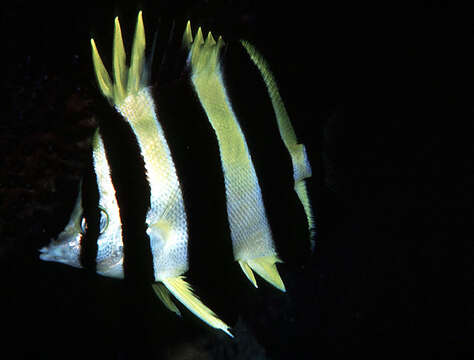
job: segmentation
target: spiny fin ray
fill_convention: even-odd
[[[190,284],[185,281],[183,276],[179,276],[174,278],[170,278],[162,280],[163,283],[170,292],[185,306],[198,317],[211,326],[215,328],[220,329],[232,337],[233,337],[229,330],[229,326],[219,319],[213,311],[203,304],[201,300],[194,294]]]
[[[282,261],[276,256],[272,255],[252,259],[243,261],[239,261],[239,263],[243,262],[268,282],[281,291],[286,292],[286,289],[275,264]],[[251,281],[255,284],[249,276],[245,271],[244,272]],[[242,269],[244,268],[241,263]]]
[[[246,276],[257,289],[258,287],[258,286],[254,275],[252,270],[247,263],[248,262],[243,261],[239,261],[239,263],[241,267],[242,270]]]
[[[141,88],[145,86],[144,79],[145,47],[146,45],[144,28],[141,10],[138,15],[135,35],[132,50],[130,67],[127,69],[126,60],[126,53],[125,53],[119,19],[115,17],[115,27],[113,47],[113,77],[114,81],[112,82],[108,73],[99,55],[95,42],[91,38],[92,54],[93,62],[96,76],[101,91],[105,97],[115,105],[120,105],[128,95],[138,92]]]
[[[209,31],[205,39],[203,35],[202,28],[199,27],[193,39],[190,20],[188,21],[183,36],[183,45],[189,52],[188,62],[191,66],[195,75],[203,71],[214,72],[219,63],[220,50],[225,44],[221,36],[218,37],[217,42],[211,32]]]
[[[137,92],[141,86],[140,82],[142,78],[144,65],[146,43],[144,26],[143,22],[142,13],[140,10],[138,17],[135,34],[134,40],[132,48],[131,61],[129,72],[128,86],[127,91],[130,93]]]
[[[126,73],[126,57],[120,25],[118,17],[116,17],[114,23],[115,23],[115,27],[113,45],[113,65],[114,85],[114,89],[115,93],[113,97],[122,99],[125,98]]]
[[[92,55],[95,72],[100,90],[107,99],[111,100],[113,97],[113,85],[109,75],[101,59],[95,43],[94,39],[91,39]]]
[[[188,19],[186,26],[185,31],[183,35],[183,44],[185,48],[189,50],[191,46],[193,41],[191,25],[190,21]]]
[[[181,313],[175,304],[172,300],[169,292],[165,286],[161,283],[157,283],[152,285],[152,287],[156,294],[166,307],[171,311],[175,313],[179,316],[181,316]]]

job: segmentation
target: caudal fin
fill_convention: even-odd
[[[170,278],[162,280],[165,287],[185,306],[198,317],[209,325],[215,328],[223,331],[230,336],[233,337],[229,330],[229,326],[219,319],[215,313],[209,308],[194,294],[190,284],[186,282],[183,276],[179,276],[174,278]],[[178,311],[175,304],[170,299],[169,294],[163,296],[163,291],[156,284],[153,287],[160,298],[170,310],[176,312],[174,309]]]
[[[281,261],[276,255],[261,257],[249,260],[239,260],[239,263],[243,271],[247,277],[253,284],[253,285],[258,288],[255,277],[252,270],[253,270],[263,278],[278,289],[284,292],[286,292],[285,286],[280,276],[277,268],[276,263]]]

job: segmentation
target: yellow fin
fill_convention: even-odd
[[[191,24],[189,20],[188,19],[186,26],[185,31],[183,35],[183,44],[186,49],[188,49],[190,48],[193,41],[192,35]]]
[[[100,90],[107,99],[112,100],[113,96],[113,92],[112,91],[113,87],[112,82],[108,73],[101,59],[95,43],[94,39],[91,39],[92,55],[95,72]]]
[[[146,43],[144,26],[143,22],[142,13],[140,10],[138,16],[131,57],[131,61],[128,78],[128,84],[127,91],[130,93],[137,92],[140,88],[140,82],[142,78],[144,64]]]
[[[198,29],[195,37],[194,42],[195,43],[199,45],[200,45],[204,44],[204,40],[201,27],[198,27]]]
[[[276,81],[266,61],[253,45],[246,41],[242,40],[241,43],[247,52],[249,56],[260,72],[265,83],[271,100],[281,137],[290,155],[293,164],[294,188],[304,208],[310,233],[310,238],[311,250],[314,250],[314,236],[315,232],[313,212],[311,206],[305,182],[305,179],[311,177],[311,167],[309,163],[304,145],[298,143],[296,135],[278,89]]]
[[[241,265],[242,270],[247,277],[252,283],[256,288],[258,288],[256,280],[252,270],[249,266],[245,261],[239,261],[240,267]]]
[[[249,267],[256,272],[263,278],[278,289],[284,292],[286,292],[285,286],[280,276],[275,263],[282,261],[276,256],[272,255],[270,256],[266,256],[244,261],[239,261],[239,263],[243,262]],[[248,278],[253,282],[252,280],[244,269],[241,263],[241,266]]]
[[[213,37],[211,32],[209,30],[205,43],[207,44],[205,45],[211,46],[216,44],[216,43]]]
[[[116,17],[114,22],[115,26],[113,46],[113,64],[114,84],[115,82],[114,91],[115,92],[114,97],[117,99],[123,100],[125,97],[126,73],[126,57],[120,25],[118,17]]]
[[[126,56],[118,17],[115,18],[115,28],[113,46],[113,77],[114,81],[112,82],[108,73],[99,55],[95,42],[91,38],[92,55],[95,72],[99,85],[101,91],[106,98],[114,104],[120,106],[124,99],[128,96],[137,92],[147,84],[142,84],[146,41],[142,16],[141,10],[138,15],[135,35],[132,49],[131,62],[129,69],[126,63]]]
[[[164,285],[160,283],[155,283],[157,284],[152,284],[152,287],[156,294],[159,298],[169,310],[175,313],[179,316],[181,316],[181,313],[170,297],[170,293]]]
[[[219,63],[220,50],[225,44],[221,36],[219,36],[217,42],[210,31],[208,33],[205,39],[204,39],[201,27],[199,27],[195,36],[194,39],[192,37],[190,23],[188,22],[189,27],[187,27],[183,37],[184,46],[190,50],[190,58],[189,60],[193,70],[193,74],[197,74],[202,71],[206,71],[212,73],[215,71]]]
[[[229,330],[229,326],[219,319],[214,312],[201,302],[201,301],[193,292],[190,284],[185,281],[183,276],[179,276],[174,278],[170,278],[162,280],[163,283],[170,292],[184,305],[198,317],[209,325],[215,328],[220,329],[232,337],[233,337]]]
[[[310,237],[312,250],[314,250],[315,243],[314,245],[315,228],[313,214],[309,197],[305,181],[300,181],[295,184],[294,188],[302,204],[306,214],[308,226],[310,233]]]

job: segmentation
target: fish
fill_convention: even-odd
[[[151,286],[155,294],[170,311],[182,315],[176,303],[181,304],[210,327],[220,330],[232,337],[231,328],[198,297],[185,276],[189,269],[189,242],[188,217],[183,198],[184,194],[164,129],[160,122],[159,107],[154,98],[150,81],[151,61],[145,56],[146,42],[142,11],[139,11],[128,65],[119,19],[115,17],[112,53],[112,71],[110,76],[103,62],[94,39],[90,39],[93,67],[99,90],[119,119],[129,126],[135,140],[149,189],[147,207],[143,220],[147,243],[150,249],[153,278]],[[286,289],[276,265],[282,262],[276,248],[264,205],[259,181],[246,140],[224,82],[222,52],[227,45],[221,36],[215,39],[210,31],[205,39],[200,26],[193,37],[190,20],[188,21],[181,41],[187,56],[186,66],[189,71],[189,82],[216,136],[225,188],[227,215],[234,258],[239,264],[244,274],[254,286],[258,287],[254,272],[283,293]],[[126,278],[124,260],[128,256],[124,245],[121,212],[113,179],[109,151],[99,125],[92,138],[92,165],[98,192],[97,211],[99,215],[95,269],[99,275],[120,279]],[[257,67],[268,90],[281,138],[289,153],[293,167],[294,188],[305,211],[312,241],[314,222],[311,204],[305,181],[311,176],[311,169],[304,145],[299,143],[267,62],[250,43],[242,39],[239,44],[246,50],[250,60]],[[46,246],[40,249],[40,260],[57,262],[78,268],[85,267],[81,255],[89,229],[83,207],[83,189],[81,180],[77,198],[68,222],[62,232]]]

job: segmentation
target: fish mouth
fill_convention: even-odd
[[[58,257],[58,248],[54,246],[54,243],[50,243],[50,244],[43,247],[38,250],[40,254],[39,253],[39,257],[41,260],[48,261],[57,261]]]
[[[48,246],[46,246],[39,249],[40,256],[39,254],[39,256],[40,260],[47,261],[51,261],[52,259],[53,258],[49,252],[49,250]]]

